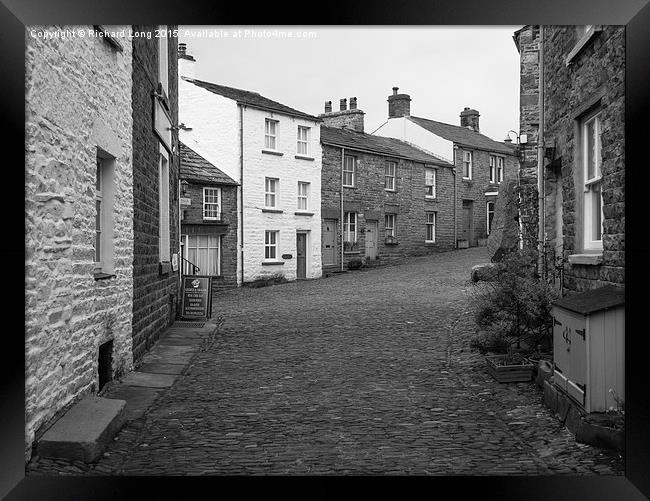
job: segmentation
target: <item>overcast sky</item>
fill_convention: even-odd
[[[509,129],[518,130],[519,116],[519,56],[512,38],[513,33],[522,26],[502,26],[352,27],[323,27],[179,26],[179,42],[188,43],[188,53],[196,57],[195,78],[257,92],[267,97],[304,112],[316,115],[323,112],[324,102],[331,99],[334,110],[338,110],[340,98],[358,97],[358,108],[365,112],[365,130],[370,133],[387,120],[387,99],[394,86],[411,97],[411,115],[459,125],[459,115],[465,106],[479,110],[481,133],[501,142]],[[304,38],[305,32],[312,32],[312,36]]]

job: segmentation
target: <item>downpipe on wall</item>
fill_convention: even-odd
[[[545,187],[544,164],[544,147],[545,143],[544,138],[545,123],[544,96],[544,26],[540,24],[539,61],[539,125],[537,151],[538,208],[539,212],[538,217],[538,274],[546,279],[544,275],[545,250],[546,246],[545,237]]]

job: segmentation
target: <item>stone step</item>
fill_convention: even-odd
[[[94,396],[90,396],[81,400],[70,408],[43,436],[37,446],[37,453],[40,457],[55,458],[63,458],[71,460],[79,460],[89,463],[95,461],[101,454],[107,445],[117,432],[123,423],[122,413],[126,404],[125,400],[103,398]]]

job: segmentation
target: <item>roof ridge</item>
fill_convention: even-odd
[[[241,92],[245,92],[257,95],[263,97],[259,92],[238,88],[217,83],[199,79],[182,76],[181,78],[187,81],[194,82],[198,82],[211,85],[219,86],[224,88]],[[265,99],[270,99],[269,97]]]

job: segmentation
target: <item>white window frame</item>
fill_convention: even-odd
[[[392,192],[396,191],[397,167],[397,162],[391,161],[387,161],[385,168],[385,184],[384,189],[387,191],[392,191]]]
[[[266,208],[274,209],[278,208],[279,204],[278,196],[279,190],[279,179],[277,178],[265,177],[265,192],[264,203]],[[273,204],[269,206],[269,201],[272,200]]]
[[[355,156],[344,155],[343,176],[343,187],[355,187],[356,183],[356,174],[357,160]],[[351,184],[346,184],[346,178],[348,174],[351,180]],[[347,169],[351,163],[352,170]],[[352,162],[347,162],[349,158]]]
[[[602,238],[604,217],[603,216],[602,185],[602,166],[601,123],[600,116],[602,111],[599,110],[588,115],[580,122],[581,138],[582,165],[584,198],[583,205],[583,229],[584,235],[583,242],[584,250],[603,250],[603,245]],[[594,125],[594,145],[595,151],[593,157],[595,160],[593,177],[589,177],[588,127],[592,122]],[[594,239],[593,228],[596,208],[594,206],[594,197],[599,196],[600,214],[600,239]],[[599,194],[596,196],[596,189]]]
[[[303,126],[298,125],[297,130],[297,154],[299,155],[308,156],[310,153],[309,144],[311,127]]]
[[[501,156],[497,156],[496,159],[497,164],[496,165],[496,182],[499,184],[503,182],[504,174],[505,162],[505,158]]]
[[[215,187],[203,187],[203,220],[221,220],[221,188]],[[212,201],[208,201],[209,192],[213,192],[216,193],[216,202]],[[216,216],[206,215],[207,214],[214,211],[209,210],[211,206],[216,206]],[[215,195],[210,195],[213,197]]]
[[[495,155],[489,155],[489,182],[492,183],[496,183],[497,176],[496,175],[496,165],[497,161]]]
[[[487,201],[486,204],[486,231],[488,235],[491,233],[490,214],[491,213],[494,219],[496,203],[495,201]],[[490,205],[492,205],[492,210],[490,210]]]
[[[352,244],[357,243],[358,221],[357,212],[344,212],[344,242],[348,242]],[[355,230],[351,232],[351,226]],[[349,238],[353,236],[353,241]],[[352,214],[355,217],[351,217]]]
[[[437,171],[437,169],[431,168],[425,168],[425,198],[436,198]],[[428,176],[429,172],[433,175],[428,180]],[[427,193],[429,191],[429,187],[431,187],[431,194]],[[431,178],[433,182],[432,183],[428,183]]]
[[[436,233],[437,213],[434,211],[426,211],[425,214],[425,243],[436,243]],[[431,227],[432,239],[429,239],[428,236],[429,230]]]
[[[473,152],[464,150],[463,153],[463,179],[472,180],[473,162]],[[468,175],[466,175],[466,170],[467,172]]]
[[[221,251],[222,242],[221,235],[211,235],[202,234],[198,235],[184,235],[184,257],[195,265],[199,267],[200,271],[199,273],[203,275],[217,276],[221,276],[221,261],[222,257],[221,255],[222,249]],[[192,249],[196,250],[198,256],[199,250],[205,249],[209,254],[209,250],[216,248],[210,246],[210,237],[216,237],[217,245],[216,274],[209,274],[204,268],[198,265],[199,260],[196,257],[194,260],[190,259],[190,250]],[[199,237],[203,237],[204,235],[208,238],[208,242],[207,247],[199,247],[198,242]],[[190,243],[190,237],[195,238],[196,245],[191,247]],[[187,271],[191,271],[191,266],[187,263],[183,264],[187,267]]]
[[[297,186],[297,210],[301,211],[305,211],[309,210],[310,183],[306,182],[298,181]]]
[[[278,259],[279,249],[279,230],[265,230],[265,234],[264,247],[265,250],[264,259],[270,261],[275,261]],[[272,250],[273,256],[270,256]]]
[[[103,259],[102,261],[104,246],[102,240],[103,237],[102,232],[104,226],[103,221],[104,209],[103,205],[104,201],[104,195],[103,191],[104,185],[104,159],[97,154],[96,163],[95,194],[95,208],[96,212],[95,221],[95,271],[98,272],[102,271]]]
[[[160,36],[158,39],[158,73],[159,81],[165,94],[167,98],[169,94],[168,86],[169,72],[169,52],[168,50],[169,38]],[[167,25],[160,25],[159,27],[160,31],[167,32]]]
[[[265,118],[265,149],[270,150],[277,150],[278,140],[279,126],[279,122],[280,121],[268,118]],[[271,124],[273,124],[273,132],[271,132]]]
[[[385,236],[387,237],[391,236],[396,239],[396,214],[385,214]],[[389,223],[390,220],[390,225]]]
[[[160,262],[170,262],[170,211],[169,194],[170,190],[169,185],[169,159],[167,151],[162,144],[159,144],[159,258]]]

